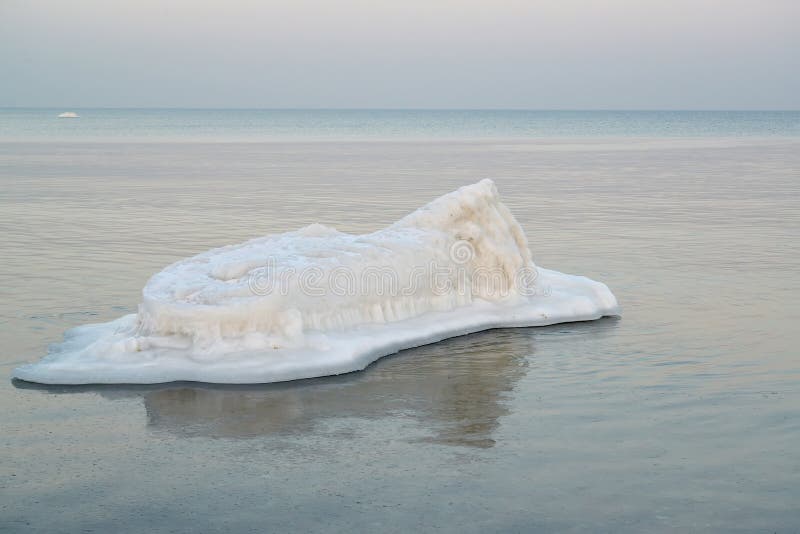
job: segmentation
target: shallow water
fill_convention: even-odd
[[[797,531],[800,527],[800,376],[797,273],[800,269],[800,141],[790,137],[678,138],[655,137],[479,141],[184,143],[0,143],[0,368],[6,377],[17,364],[39,358],[66,328],[134,312],[146,278],[172,261],[217,246],[318,221],[357,233],[380,228],[437,195],[490,176],[527,232],[537,264],[605,281],[623,306],[623,318],[542,328],[490,331],[411,350],[381,360],[362,373],[283,384],[228,387],[184,383],[147,387],[42,387],[22,382],[0,381],[3,456],[0,462],[0,528],[117,531],[441,530],[448,531]]]

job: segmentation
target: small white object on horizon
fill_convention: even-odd
[[[58,118],[79,118],[79,115],[74,112],[65,112],[58,115]]]

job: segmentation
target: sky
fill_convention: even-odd
[[[0,107],[435,108],[576,109],[800,109],[800,0],[217,0],[0,0]]]

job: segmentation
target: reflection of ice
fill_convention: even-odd
[[[406,351],[400,356],[381,361],[362,375],[350,375],[261,388],[231,389],[182,386],[148,392],[144,396],[149,426],[185,435],[203,435],[219,437],[250,437],[269,434],[306,432],[324,420],[340,417],[377,418],[400,414],[412,417],[433,434],[429,439],[439,443],[485,447],[493,445],[492,434],[509,409],[505,397],[525,373],[526,357],[533,352],[532,332],[524,330],[501,330],[452,339],[439,344]]]
[[[534,357],[536,339],[564,336],[575,342],[577,336],[595,339],[614,328],[617,320],[606,319],[588,323],[577,323],[532,329],[508,329],[487,331],[409,350],[377,362],[365,372],[285,383],[236,386],[184,383],[142,386],[46,386],[16,380],[16,387],[59,393],[96,392],[110,400],[142,396],[146,411],[148,428],[184,437],[216,437],[248,439],[274,435],[303,435],[317,431],[319,425],[351,418],[380,421],[387,418],[402,417],[413,419],[427,436],[424,441],[455,446],[492,447],[501,419],[512,411],[512,393],[518,381],[528,372],[530,362],[538,366]],[[537,368],[540,374],[547,369]]]
[[[491,436],[501,417],[509,412],[504,397],[524,373],[526,357],[533,352],[532,335],[529,331],[504,330],[457,338],[441,343],[404,352],[401,357],[390,358],[377,364],[365,374],[302,382],[291,385],[241,389],[227,389],[200,387],[177,387],[148,392],[144,396],[149,426],[185,435],[203,435],[223,437],[249,437],[268,434],[305,432],[324,420],[340,417],[377,418],[401,414],[411,416],[432,433],[431,441],[457,445],[492,446]]]

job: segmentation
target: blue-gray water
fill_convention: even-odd
[[[134,310],[146,278],[174,260],[217,246],[318,221],[357,233],[382,227],[437,195],[490,176],[527,232],[537,264],[606,281],[624,306],[623,318],[542,328],[489,331],[403,352],[381,360],[362,373],[283,384],[228,387],[184,383],[145,387],[45,387],[0,380],[0,530],[66,532],[275,532],[279,531],[610,532],[797,532],[800,528],[800,332],[800,285],[800,145],[794,113],[721,129],[716,118],[671,135],[615,118],[613,132],[568,112],[538,135],[487,134],[488,126],[437,133],[386,135],[398,126],[375,119],[374,133],[345,134],[341,123],[325,140],[285,124],[277,134],[245,136],[241,122],[221,111],[195,113],[202,135],[183,125],[155,135],[140,115],[122,132],[107,124],[103,142],[93,134],[70,140],[61,133],[30,134],[47,123],[56,128],[87,128],[89,110],[78,110],[81,119],[32,119],[27,135],[8,135],[8,114],[1,111],[0,178],[0,373],[37,358],[70,326],[111,319]],[[235,133],[204,122],[210,113],[234,124]],[[484,115],[461,112],[472,126]],[[395,111],[411,130],[416,121]]]
[[[524,111],[502,110],[278,110],[114,109],[8,109],[0,109],[0,141],[34,141],[39,140],[68,141],[154,141],[177,140],[234,141],[281,140],[404,139],[602,137],[790,136],[800,136],[800,111]],[[63,111],[78,112],[80,119],[55,119]]]

